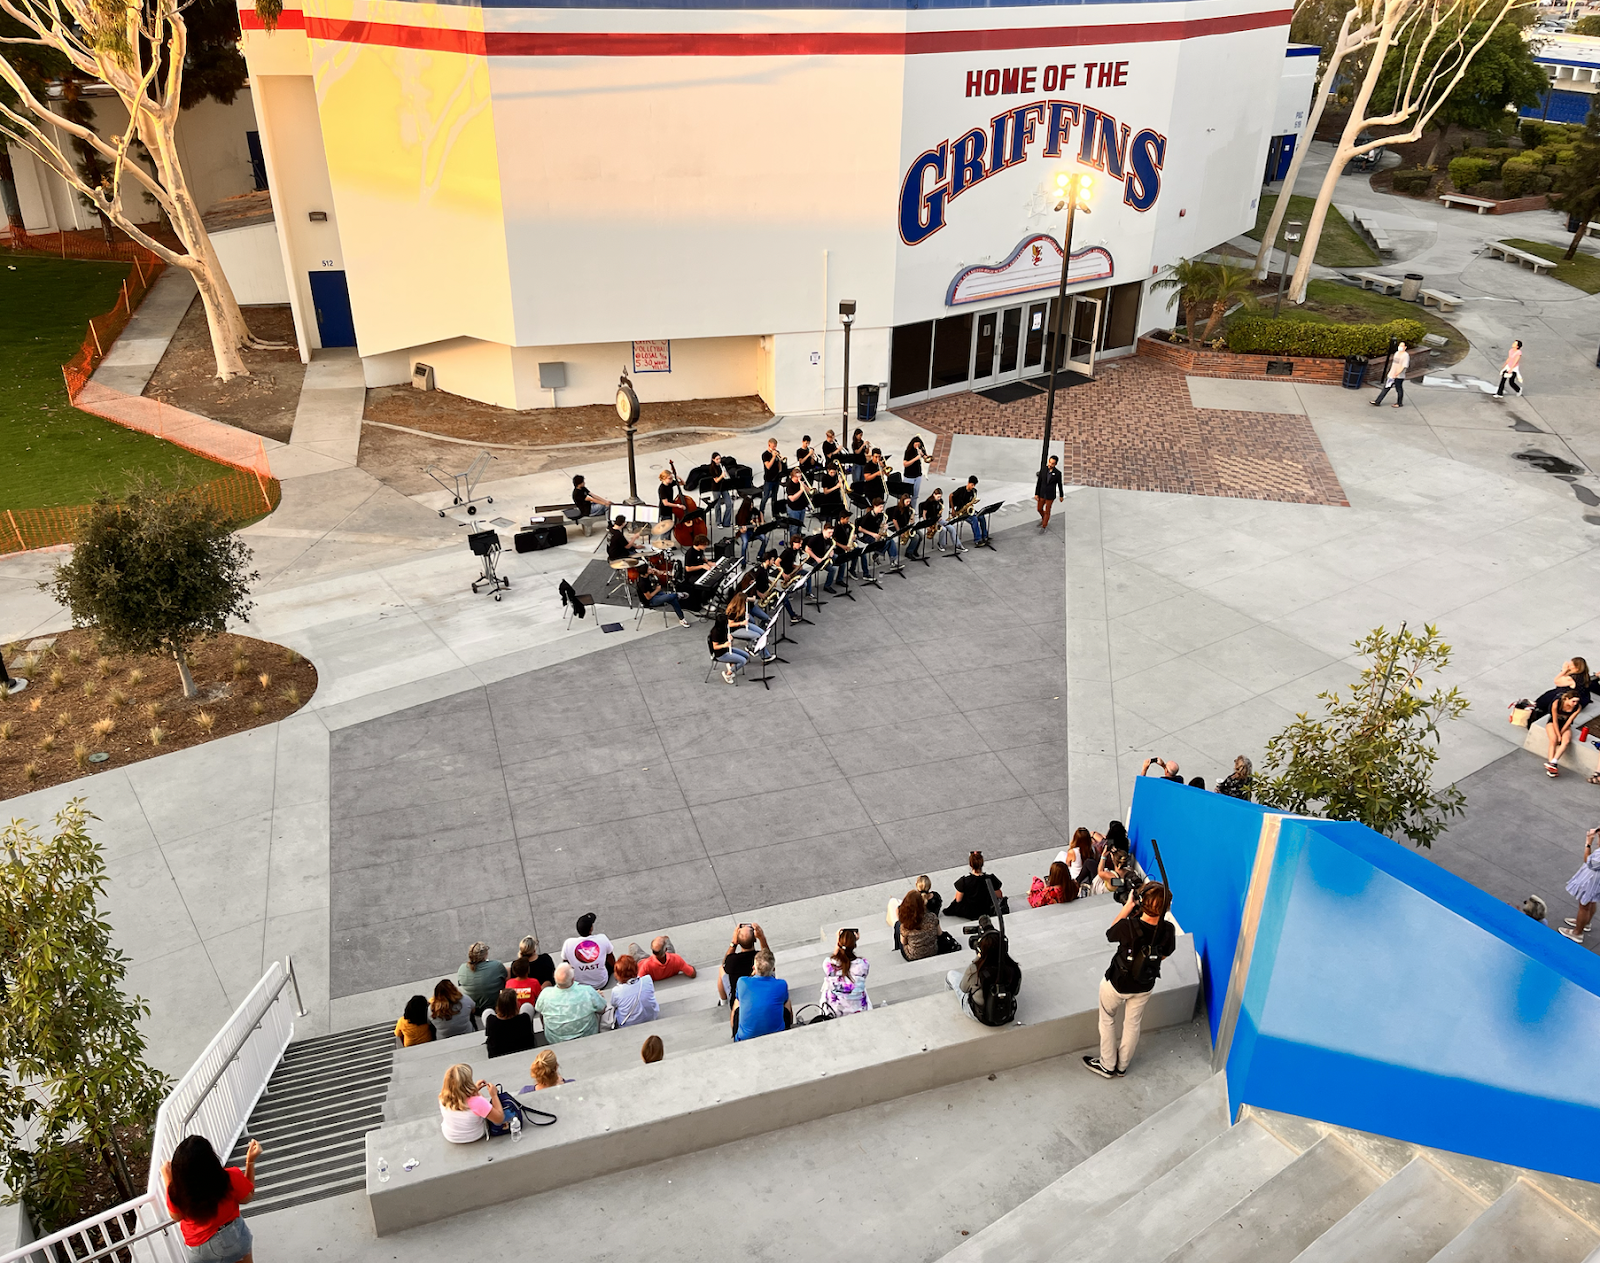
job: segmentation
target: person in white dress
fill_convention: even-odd
[[[1586,836],[1583,864],[1569,881],[1565,889],[1580,903],[1576,917],[1566,919],[1566,924],[1559,931],[1568,938],[1582,942],[1600,900],[1600,856],[1595,853],[1597,841],[1600,841],[1600,827],[1589,829]]]

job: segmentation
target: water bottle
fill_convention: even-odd
[[[510,1134],[513,1142],[520,1142],[522,1135],[522,1122],[520,1114],[513,1114],[510,1124]]]
[[[386,1158],[380,1156],[377,1161],[376,1168],[377,1176],[380,1183],[387,1183],[390,1177],[388,1164]]]

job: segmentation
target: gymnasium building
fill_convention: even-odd
[[[857,3],[631,0],[481,6],[386,0],[305,0],[268,33],[251,9],[240,13],[276,232],[257,238],[278,254],[304,357],[319,346],[355,346],[371,386],[404,383],[424,364],[440,389],[515,409],[608,402],[626,370],[644,401],[760,394],[776,412],[841,407],[845,300],[855,301],[850,382],[880,384],[889,404],[1000,383],[1039,372],[1061,261],[1055,174],[1088,169],[1095,183],[1072,240],[1068,362],[1081,369],[1132,348],[1139,331],[1165,323],[1169,295],[1145,292],[1161,265],[1210,248],[1253,224],[1262,179],[1303,128],[1317,58],[1286,44],[1291,10],[1256,0],[985,5],[973,0],[861,0]]]

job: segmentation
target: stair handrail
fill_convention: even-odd
[[[294,1021],[285,989],[293,977],[292,958],[274,962],[160,1106],[152,1136],[148,1191],[165,1210],[161,1169],[186,1135],[204,1134],[225,1163],[293,1035]]]
[[[92,1263],[110,1257],[126,1263],[182,1263],[187,1256],[175,1222],[168,1216],[163,1199],[149,1191],[129,1201],[39,1239],[0,1255],[0,1263],[53,1263],[64,1254],[76,1263]]]

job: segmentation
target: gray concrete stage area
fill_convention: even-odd
[[[336,999],[453,972],[478,938],[506,958],[530,931],[555,950],[584,910],[601,914],[600,929],[629,935],[958,866],[971,848],[982,848],[1012,892],[1025,891],[1028,873],[1006,867],[1003,857],[1061,846],[1067,841],[1063,535],[1027,527],[1001,532],[996,548],[909,566],[907,580],[884,575],[882,591],[857,585],[855,601],[835,597],[785,644],[768,692],[753,681],[702,683],[709,663],[703,622],[477,688],[336,731],[331,748],[331,993]]]

